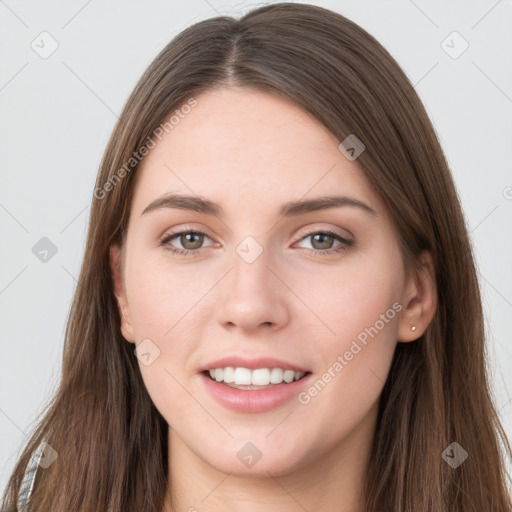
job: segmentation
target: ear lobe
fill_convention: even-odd
[[[437,291],[435,270],[433,260],[431,255],[428,251],[424,251],[418,258],[418,267],[411,270],[410,274],[405,285],[402,300],[404,307],[399,323],[399,329],[397,338],[399,342],[408,342],[416,340],[424,334],[434,315],[437,307]]]
[[[121,250],[117,244],[110,247],[110,266],[112,274],[114,293],[117,299],[118,308],[121,319],[121,326],[120,326],[123,337],[128,341],[134,343],[135,340],[133,327],[131,323],[128,301],[122,276],[121,265]]]

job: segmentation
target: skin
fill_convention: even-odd
[[[422,335],[435,313],[436,295],[431,258],[425,253],[422,270],[406,271],[392,224],[382,201],[355,161],[350,161],[337,149],[340,141],[307,112],[276,96],[241,88],[219,88],[196,97],[198,104],[145,158],[140,165],[124,247],[111,247],[111,262],[122,321],[121,330],[126,341],[137,345],[149,338],[161,353],[149,366],[138,363],[151,400],[169,423],[171,493],[167,496],[164,511],[290,511],[305,510],[355,512],[361,510],[359,499],[376,422],[377,406],[397,342],[412,342]],[[396,302],[403,307],[306,405],[294,399],[272,410],[257,414],[234,412],[214,401],[202,386],[199,367],[225,355],[276,357],[306,367],[319,379],[365,328],[372,326]],[[375,210],[377,216],[351,206],[331,208],[290,218],[279,217],[279,205],[288,201],[314,198],[335,193],[359,199]],[[148,204],[169,192],[201,196],[219,203],[225,211],[223,218],[180,209],[162,209],[140,216]],[[195,250],[195,255],[177,256],[158,243],[165,234],[184,229],[206,233],[203,242],[177,236],[166,245]],[[345,250],[325,257],[320,253],[341,243],[334,237],[316,241],[304,231],[310,228],[320,232],[328,228],[355,242]],[[249,264],[235,250],[246,236],[253,236],[264,252]],[[262,453],[261,459],[249,469],[238,459],[237,453],[249,440]]]

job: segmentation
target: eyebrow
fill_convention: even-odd
[[[286,217],[293,217],[316,211],[339,207],[351,207],[358,208],[374,216],[377,216],[377,212],[367,204],[357,199],[345,196],[333,195],[306,200],[291,201],[283,204],[280,210],[280,215]],[[171,194],[159,198],[150,203],[144,210],[141,215],[141,217],[153,211],[165,208],[174,209],[181,209],[221,217],[223,214],[223,209],[219,204],[207,199],[197,196]]]

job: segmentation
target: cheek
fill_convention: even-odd
[[[133,269],[130,285],[130,312],[134,328],[137,344],[148,343],[144,340],[151,340],[150,346],[157,356],[148,366],[139,360],[139,366],[144,383],[153,403],[172,427],[177,417],[192,418],[198,415],[197,405],[187,391],[189,374],[192,370],[191,355],[196,351],[201,339],[197,328],[209,319],[200,317],[205,311],[198,302],[205,292],[205,285],[188,273],[177,271],[161,265],[152,265],[145,262]]]
[[[399,254],[395,261],[390,257],[372,259],[372,265],[362,261],[330,273],[329,279],[316,280],[316,288],[310,288],[308,304],[313,311],[317,312],[325,329],[310,338],[315,353],[321,354],[322,366],[317,379],[302,397],[301,403],[325,410],[333,423],[341,427],[348,418],[354,420],[363,416],[377,400],[387,377],[397,341],[398,319],[403,306],[398,301],[402,277]],[[341,405],[347,414],[339,415]]]
[[[316,353],[322,353],[325,371],[330,371],[330,375],[339,375],[337,382],[346,392],[362,391],[371,380],[385,382],[387,374],[397,341],[398,316],[402,306],[397,302],[393,302],[389,292],[385,292],[355,299],[356,290],[348,288],[339,294],[339,301],[331,304],[331,316],[325,316],[333,333],[316,340]],[[335,380],[326,375],[326,380]]]
[[[183,322],[187,322],[190,316],[196,313],[196,306],[204,295],[213,285],[215,281],[215,275],[200,275],[190,267],[173,264],[160,254],[150,255],[134,254],[130,263],[127,267],[126,282],[131,318],[137,337],[154,337],[163,341],[169,338],[182,328]],[[164,250],[159,248],[155,253]],[[212,281],[211,285],[207,284]]]
[[[193,395],[188,390],[187,381],[179,372],[165,357],[165,352],[149,366],[145,367],[139,363],[142,378],[146,389],[155,407],[165,419],[169,426],[182,432],[194,425],[204,425],[207,420],[203,410],[199,407]]]
[[[204,299],[205,293],[214,285],[217,278],[211,272],[199,279],[197,271],[176,265],[172,266],[163,257],[156,261],[147,256],[132,253],[132,259],[128,265],[126,282],[129,301],[131,319],[137,344],[147,343],[153,361],[147,366],[139,361],[139,366],[147,389],[156,407],[169,419],[168,411],[173,411],[177,403],[190,403],[189,397],[181,386],[193,370],[195,360],[191,358],[201,341],[201,328],[209,322],[212,309]]]
[[[336,267],[296,278],[294,289],[309,311],[306,317],[320,329],[317,336],[310,340],[319,343],[324,347],[328,346],[333,351],[340,350],[353,339],[377,323],[377,327],[384,337],[389,336],[393,337],[396,333],[399,304],[392,308],[399,298],[402,279],[399,255],[391,253],[386,255],[376,255],[369,258],[356,257]]]

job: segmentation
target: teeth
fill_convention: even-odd
[[[224,368],[224,370],[223,381],[226,383],[233,383],[234,381],[234,368],[232,367],[226,367],[228,368]]]
[[[282,382],[283,380],[283,370],[279,368],[273,368],[270,372],[270,383],[274,384],[278,384]]]
[[[267,368],[263,368],[261,369],[257,369],[252,371],[251,384],[253,385],[257,385],[264,386],[269,384],[270,382],[270,370]]]
[[[263,368],[252,370],[242,367],[227,367],[225,368],[217,368],[209,370],[210,377],[217,382],[231,383],[237,385],[267,386],[270,384],[280,384],[284,381],[286,383],[290,383],[301,379],[306,374],[303,372],[296,372],[292,370],[284,370],[280,368]]]
[[[252,373],[252,371],[246,368],[238,367],[234,369],[234,383],[238,385],[251,385],[252,383],[251,379]]]

